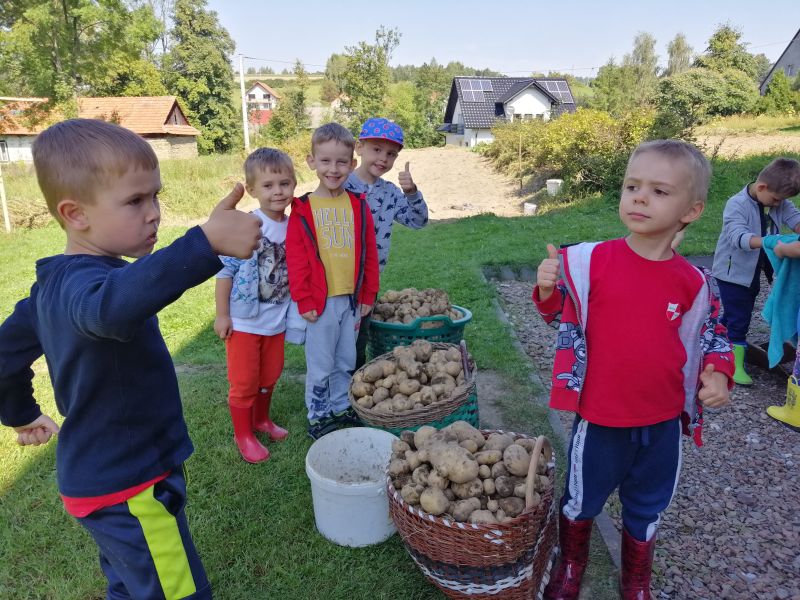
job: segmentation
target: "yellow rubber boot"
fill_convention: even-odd
[[[744,361],[746,349],[746,345],[733,344],[733,349],[735,361],[735,371],[733,377],[734,382],[739,385],[748,386],[753,384],[753,380],[745,370]]]
[[[797,402],[800,397],[800,386],[796,377],[792,376],[788,379],[786,402],[784,406],[771,406],[766,409],[768,415],[795,430],[800,431],[800,403]]]

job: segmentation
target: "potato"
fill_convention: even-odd
[[[380,387],[387,388],[385,389],[390,390],[395,384],[395,375],[388,375],[379,382]]]
[[[528,453],[532,453],[535,447],[536,441],[535,439],[527,438],[522,438],[515,440],[514,444],[515,443],[525,448]]]
[[[452,431],[456,433],[459,442],[466,440],[473,440],[479,449],[484,445],[485,441],[483,434],[469,423],[463,420],[459,420],[452,423],[443,429]]]
[[[504,476],[499,476],[494,481],[497,495],[501,497],[507,497],[513,495],[514,488],[514,484],[512,480],[508,477]]]
[[[478,449],[477,444],[472,439],[468,439],[460,442],[459,441],[459,445],[467,450],[471,453],[476,453]]]
[[[428,486],[428,478],[431,471],[429,465],[425,464],[422,464],[413,471],[412,475],[412,479],[415,483],[420,484],[424,486]]]
[[[550,481],[549,477],[542,475],[538,475],[536,480],[535,487],[536,491],[544,491],[550,488]]]
[[[532,497],[531,503],[531,507],[537,506],[541,501],[541,497],[539,493],[537,492],[533,492]]]
[[[392,403],[390,399],[388,399],[377,403],[373,406],[373,410],[380,414],[392,414],[393,412]]]
[[[486,479],[491,478],[491,470],[489,466],[484,464],[479,466],[479,477],[482,479]]]
[[[414,351],[417,362],[427,362],[430,358],[433,351],[433,347],[431,343],[425,340],[417,339],[409,347]],[[430,316],[428,315],[420,315],[421,316]]]
[[[397,363],[399,368],[406,372],[409,377],[414,378],[418,378],[420,374],[421,365],[413,357],[403,356],[397,360]]]
[[[479,465],[466,450],[454,444],[435,444],[429,450],[429,456],[431,464],[435,467],[437,471],[455,483],[465,483],[478,477],[478,473]]]
[[[487,437],[483,450],[498,450],[503,451],[515,441],[512,435],[505,433],[492,433]]]
[[[421,464],[419,457],[418,452],[409,450],[405,454],[405,458],[409,464],[411,470],[413,471],[418,468]]]
[[[371,383],[363,382],[357,382],[352,384],[351,391],[355,398],[371,395],[375,388]]]
[[[394,362],[389,360],[384,359],[379,362],[382,368],[383,372],[383,378],[396,372],[396,366]]]
[[[372,395],[373,402],[376,403],[383,401],[390,397],[390,391],[383,387],[376,387]]]
[[[430,386],[438,401],[438,398],[445,395],[446,390],[444,384],[434,384]]]
[[[450,487],[447,487],[444,491],[445,495],[451,503],[452,502],[457,499],[455,495]]]
[[[530,464],[531,458],[527,451],[521,446],[517,444],[511,444],[503,452],[503,462],[508,472],[514,475],[523,477],[527,475]]]
[[[469,522],[475,524],[494,524],[499,523],[495,516],[491,511],[487,510],[477,510],[472,512],[469,518]]]
[[[405,502],[411,505],[415,505],[419,504],[420,496],[421,492],[425,489],[423,487],[416,484],[410,483],[402,487],[400,491],[401,496]]]
[[[484,493],[492,497],[496,492],[495,479],[488,478],[483,480]]]
[[[390,462],[389,465],[388,471],[391,476],[396,476],[410,472],[410,468],[409,463],[405,460],[395,459]]]
[[[429,487],[424,490],[420,496],[420,504],[423,510],[433,515],[439,515],[443,513],[448,509],[450,501],[447,498],[442,490],[436,487]]]
[[[364,366],[362,373],[362,381],[369,383],[373,383],[384,376],[383,373],[383,368],[379,363],[374,363]]]
[[[450,361],[444,365],[445,372],[453,377],[457,377],[463,370],[461,362],[454,362]]]
[[[410,396],[420,390],[421,385],[419,381],[412,379],[407,380],[403,381],[399,384],[399,392],[407,396]]]
[[[414,404],[415,408],[416,408],[418,404],[420,408],[424,406],[422,402],[422,396],[420,392],[419,391],[413,393],[409,395],[409,400]]]
[[[428,405],[432,403],[437,401],[437,396],[431,387],[427,386],[423,386],[420,391],[422,403],[425,405]]]
[[[491,466],[491,471],[492,477],[496,479],[501,476],[510,476],[503,462],[499,462]]]
[[[355,400],[359,406],[368,409],[373,408],[374,404],[374,400],[373,400],[372,396],[364,396]]]
[[[491,466],[503,459],[503,453],[498,450],[488,450],[477,453],[475,456],[476,460],[478,461],[479,465],[487,465]]]
[[[402,394],[397,394],[391,399],[392,409],[395,412],[403,412],[410,409],[412,405],[409,404],[408,397]]]
[[[498,500],[499,507],[504,511],[506,515],[513,518],[517,516],[525,510],[525,500],[514,496],[503,498]]]
[[[410,446],[405,442],[399,439],[396,439],[392,441],[391,447],[393,452],[398,453],[404,453],[410,450]]]
[[[440,489],[448,489],[451,482],[434,468],[429,474],[428,479],[428,485],[432,487],[436,487]]]
[[[400,433],[400,439],[408,444],[410,448],[415,450],[416,446],[414,442],[415,431],[405,430]]]
[[[450,487],[458,498],[467,499],[465,498],[479,497],[484,491],[483,482],[477,478],[465,483],[452,483],[452,479]]]
[[[480,499],[472,497],[467,499],[457,501],[453,507],[452,514],[455,520],[461,522],[466,522],[474,511],[480,509]]]
[[[499,506],[498,501],[494,499],[490,499],[487,503],[487,510],[488,510],[494,513],[498,510]]]
[[[527,486],[525,482],[515,484],[514,488],[513,495],[520,498],[524,499],[526,496],[526,492]]]

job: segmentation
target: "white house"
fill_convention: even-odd
[[[159,159],[176,158],[188,158],[197,156],[197,146],[196,137],[201,133],[190,125],[174,96],[152,97],[90,97],[78,98],[78,117],[113,121],[141,135],[152,146]],[[4,98],[0,99],[0,159],[4,162],[32,162],[31,148],[34,138],[51,123],[60,119],[44,112],[47,98]]]
[[[255,81],[246,92],[246,98],[248,111],[254,110],[263,111],[271,111],[276,109],[282,96],[263,82]]]
[[[767,74],[760,86],[760,91],[761,95],[765,94],[769,83],[778,69],[783,70],[787,77],[792,80],[796,78],[800,72],[800,30],[799,30],[776,62]]]
[[[443,124],[437,130],[445,134],[446,144],[471,147],[494,140],[490,128],[499,121],[542,119],[547,120],[564,112],[574,112],[575,104],[567,80],[559,78],[532,78],[472,77],[460,76],[453,79]]]

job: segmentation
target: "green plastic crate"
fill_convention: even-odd
[[[454,422],[461,420],[468,422],[474,427],[480,429],[479,412],[479,406],[476,392],[473,392],[468,398],[466,402],[457,408],[455,411],[439,420],[406,427],[391,428],[383,427],[367,423],[366,426],[389,432],[397,436],[403,431],[415,431],[425,425],[431,426],[440,429]]]
[[[395,346],[408,346],[419,338],[431,342],[438,342],[458,344],[464,338],[463,333],[465,325],[472,319],[472,313],[468,309],[452,304],[452,308],[461,313],[463,317],[454,321],[447,316],[441,315],[426,317],[419,317],[409,324],[390,323],[375,321],[370,321],[370,349],[372,358],[392,351]],[[424,323],[435,323],[435,327],[422,328]]]

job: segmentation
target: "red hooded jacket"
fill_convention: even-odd
[[[326,275],[319,253],[314,220],[308,193],[301,197],[294,198],[288,224],[286,243],[286,256],[291,297],[297,303],[300,315],[315,309],[320,316],[324,310],[328,294]],[[371,213],[367,204],[365,195],[348,192],[354,216],[354,235],[355,243],[354,252],[357,262],[354,270],[355,282],[353,298],[360,304],[374,305],[379,288],[379,271],[375,230]]]

